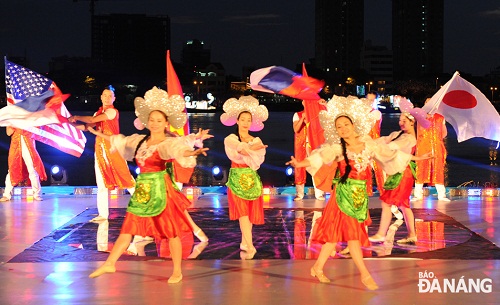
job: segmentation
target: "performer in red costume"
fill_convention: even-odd
[[[438,200],[448,202],[451,200],[446,197],[446,190],[444,183],[447,151],[444,143],[444,139],[447,135],[446,121],[441,114],[436,113],[427,116],[427,120],[431,122],[429,128],[424,128],[419,124],[417,124],[417,138],[416,155],[418,156],[427,153],[432,152],[435,157],[434,159],[420,161],[416,162],[417,166],[416,171],[416,179],[413,200],[419,200],[423,199],[423,186],[425,183],[435,186],[438,196]],[[425,103],[431,99],[429,97]]]
[[[238,99],[232,98],[226,101],[222,107],[225,112],[221,116],[221,122],[228,127],[237,124],[236,132],[226,137],[224,141],[226,155],[232,161],[227,184],[227,191],[230,220],[239,220],[241,235],[240,249],[246,252],[243,259],[252,259],[257,251],[253,244],[252,229],[254,225],[264,224],[264,216],[262,191],[263,191],[262,183],[257,171],[264,161],[267,147],[260,138],[250,135],[248,131],[261,131],[264,126],[262,122],[268,119],[268,112],[266,107],[259,104],[258,100],[250,96],[243,96]]]
[[[408,233],[407,237],[397,241],[399,243],[415,243],[417,240],[414,215],[410,207],[410,197],[414,182],[414,175],[415,165],[412,161],[401,175],[388,176],[384,185],[385,191],[380,197],[382,208],[381,220],[377,233],[369,238],[371,242],[382,242],[387,241],[391,243],[394,237],[393,235],[402,222],[402,217],[405,220]],[[382,137],[377,140],[388,145],[394,149],[397,149],[409,154],[414,154],[416,146],[415,124],[417,120],[421,124],[428,126],[429,123],[419,108],[414,108],[410,102],[403,98],[399,103],[403,112],[400,116],[399,125],[401,130],[393,132],[388,136]],[[391,230],[391,235],[387,235],[392,216],[391,211],[398,219],[394,225],[396,226],[395,230]],[[413,160],[423,160],[430,159],[431,153],[427,153]],[[401,210],[402,214],[398,211]]]
[[[193,146],[202,147],[202,141],[211,137],[207,131],[200,130],[198,134],[179,137],[168,137],[165,132],[168,122],[178,128],[178,123],[184,124],[186,115],[179,112],[180,106],[184,103],[182,98],[169,98],[167,92],[157,88],[147,91],[144,99],[139,98],[135,100],[136,111],[141,122],[145,123],[149,131],[148,135],[141,135],[137,134],[126,137],[122,135],[107,135],[89,127],[89,131],[100,137],[105,139],[121,154],[128,160],[135,159],[140,168],[141,172],[137,178],[136,189],[129,203],[126,216],[119,236],[106,262],[88,276],[94,278],[106,273],[112,273],[116,271],[115,264],[130,242],[133,235],[150,236],[160,239],[168,238],[173,264],[173,271],[167,283],[178,283],[183,279],[181,270],[182,254],[182,245],[179,237],[182,231],[192,231],[184,212],[191,203],[181,192],[175,190],[174,184],[166,171],[166,162],[174,158],[184,167],[194,167],[196,163],[196,156],[200,154],[206,155],[207,148],[194,149]]]
[[[97,222],[108,219],[109,215],[109,191],[116,188],[123,189],[128,189],[129,193],[133,195],[135,182],[131,174],[126,162],[119,153],[110,151],[110,143],[106,139],[98,137],[95,142],[95,171],[97,187],[97,200],[98,216],[90,221]],[[71,123],[82,122],[86,125],[74,125],[80,129],[85,130],[90,126],[95,126],[95,129],[107,135],[114,135],[119,134],[119,112],[113,105],[115,98],[114,92],[110,87],[103,90],[101,97],[102,107],[92,116],[73,116],[68,119]]]
[[[11,141],[8,158],[8,171],[5,182],[5,188],[2,199],[0,197],[0,202],[5,202],[11,200],[13,187],[20,184],[29,178],[33,193],[33,199],[40,202],[42,199],[40,195],[41,191],[41,185],[40,180],[45,181],[47,177],[43,163],[36,149],[35,141],[29,137],[29,133],[19,129],[11,127],[6,127],[6,131],[7,135],[11,136]]]
[[[293,121],[294,137],[294,154],[297,160],[302,160],[309,156],[311,151],[324,142],[323,131],[319,124],[319,110],[325,109],[324,100],[318,101],[303,101],[302,104],[305,109],[307,106],[309,111],[304,110],[299,112],[294,113],[292,121]],[[296,195],[294,199],[295,201],[303,199],[306,180],[306,170],[303,168],[295,168],[295,179]],[[315,193],[315,197],[317,200],[324,201],[325,199],[323,191],[315,187],[313,179],[313,184]],[[322,141],[319,143],[315,143],[309,139],[317,137],[321,137]],[[317,112],[313,110],[317,108]]]
[[[324,180],[322,184],[332,183],[332,176],[335,187],[332,193],[314,234],[313,239],[323,244],[318,258],[310,271],[312,276],[317,277],[320,282],[325,283],[331,282],[323,273],[323,268],[330,255],[338,242],[347,242],[351,256],[361,275],[361,281],[369,290],[377,290],[378,286],[364,264],[361,246],[368,238],[364,223],[368,217],[368,199],[366,187],[367,171],[374,158],[389,175],[404,171],[410,161],[416,157],[398,150],[391,149],[387,144],[377,143],[367,135],[375,120],[370,114],[371,108],[355,97],[345,98],[335,98],[327,104],[328,112],[320,112],[320,120],[325,131],[326,144],[312,152],[311,156],[302,161],[298,161],[292,155],[291,160],[287,163],[295,167],[305,167],[318,180]],[[334,170],[325,174],[324,170],[325,166],[333,163],[339,164]]]

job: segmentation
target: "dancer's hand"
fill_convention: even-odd
[[[203,141],[210,138],[214,137],[214,136],[209,134],[209,131],[211,130],[207,129],[203,130],[202,128],[199,128],[198,133],[196,135],[196,139],[199,140]]]
[[[307,167],[311,165],[310,164],[309,160],[305,159],[301,161],[299,161],[293,156],[292,155],[290,161],[289,161],[284,164],[297,168],[303,167]]]
[[[189,150],[184,152],[183,156],[185,157],[196,156],[201,154],[205,156],[207,156],[206,150],[207,151],[210,149],[208,148],[200,148],[193,151],[189,151]]]
[[[109,141],[111,137],[110,136],[103,133],[94,129],[93,127],[89,126],[87,126],[87,131],[88,131],[97,136],[105,139],[105,140]]]
[[[259,144],[254,144],[249,146],[250,149],[255,151],[257,150],[264,149],[268,147],[268,145],[264,145],[263,143],[257,143]]]

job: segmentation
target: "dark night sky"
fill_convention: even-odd
[[[149,0],[133,1],[111,0],[97,0],[96,5],[96,14],[120,13],[144,13],[150,15],[167,15],[171,16],[172,56],[174,61],[179,61],[182,44],[188,39],[202,39],[212,52],[212,61],[222,63],[230,74],[239,76],[243,65],[263,66],[280,65],[293,69],[296,64],[314,57],[314,0],[297,0],[209,1],[203,0],[181,1]],[[90,24],[89,1],[57,0],[2,0],[0,4],[2,15],[0,22],[0,54],[11,56],[27,56],[32,69],[42,72],[48,71],[48,62],[51,57],[64,55],[73,56],[90,56]],[[444,72],[452,73],[456,70],[475,75],[483,75],[500,65],[500,4],[498,0],[445,0]],[[367,0],[365,6],[365,40],[371,39],[373,44],[391,46],[391,0]]]

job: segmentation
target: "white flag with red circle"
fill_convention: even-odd
[[[492,104],[481,91],[469,82],[461,78],[457,70],[449,81],[424,105],[423,109],[430,114],[438,113],[444,116],[446,121],[452,125],[457,135],[458,143],[474,137],[481,137],[493,140],[500,141],[500,116]]]

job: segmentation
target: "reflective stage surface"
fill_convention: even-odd
[[[238,249],[241,235],[237,221],[228,221],[227,198],[220,192],[206,191],[200,196],[194,196],[190,213],[195,222],[203,229],[209,238],[208,242],[202,243],[190,233],[183,236],[183,282],[177,285],[170,285],[166,282],[172,270],[168,245],[165,241],[144,240],[137,242],[132,250],[122,256],[117,265],[117,272],[89,280],[88,274],[105,260],[119,232],[129,195],[112,195],[110,220],[99,223],[87,222],[96,215],[95,195],[69,195],[75,191],[66,187],[43,187],[44,201],[40,202],[18,197],[0,205],[0,242],[2,304],[157,304],[161,303],[184,304],[326,304],[346,302],[353,304],[421,304],[428,301],[434,304],[496,304],[500,298],[500,262],[499,235],[499,197],[453,197],[451,203],[441,202],[431,196],[420,202],[413,203],[415,216],[426,224],[419,226],[419,241],[413,245],[400,245],[386,242],[364,246],[365,262],[381,289],[374,292],[367,291],[361,283],[358,271],[347,253],[342,253],[344,245],[339,245],[337,255],[326,264],[324,272],[333,282],[329,284],[321,284],[308,273],[321,246],[310,241],[310,232],[326,203],[307,196],[303,201],[293,202],[293,189],[280,190],[280,195],[265,196],[266,225],[254,227],[254,242],[258,252],[253,260],[242,260],[246,254]],[[380,215],[380,200],[373,196],[370,200],[370,214],[374,223],[369,227],[370,236],[377,230]],[[405,225],[396,232],[395,241],[406,236]],[[432,227],[432,221],[442,224],[442,231]],[[452,288],[444,285],[457,282]]]

